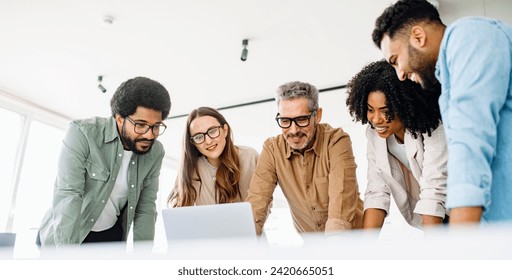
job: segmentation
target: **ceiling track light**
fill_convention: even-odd
[[[101,75],[99,76],[98,77],[98,88],[102,91],[100,92],[104,93],[108,90],[101,84],[103,80],[103,76]]]
[[[244,61],[246,61],[247,60],[248,52],[247,48],[249,39],[243,39],[242,44],[243,48],[241,56],[241,60]]]
[[[110,15],[104,15],[103,18],[103,23],[108,26],[112,25],[114,22],[114,17]]]

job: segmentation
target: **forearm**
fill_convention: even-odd
[[[369,208],[364,211],[363,222],[363,229],[378,229],[382,228],[385,219],[386,213],[387,212],[381,209]]]
[[[247,196],[245,201],[251,203],[253,212],[256,230],[258,235],[262,235],[264,224],[268,216],[273,198],[273,194],[277,184],[277,170],[274,161],[272,160],[274,152],[271,149],[271,141],[267,140],[264,145],[261,155],[258,160],[255,170],[250,182]]]
[[[443,220],[441,217],[434,216],[428,215],[420,215],[422,216],[422,220],[423,224],[425,227],[429,226],[433,226],[437,225],[442,224]]]
[[[247,202],[251,203],[252,208],[253,212],[254,220],[257,234],[260,235],[263,233],[263,227],[266,220],[268,216],[269,212],[270,205],[272,201],[272,198],[266,197],[261,195],[257,193],[253,193],[249,189],[249,194],[246,200]]]
[[[475,207],[466,207],[454,208],[450,210],[450,224],[455,224],[453,225],[460,224],[458,225],[463,224],[478,223],[480,222],[483,210],[481,206],[477,206]]]
[[[444,132],[444,126],[441,124],[432,132],[431,137],[423,133],[423,142],[424,152],[423,167],[418,181],[420,188],[420,198],[414,208],[414,212],[422,215],[424,225],[432,223],[442,222],[442,218],[437,219],[436,217],[443,217],[446,212],[447,174],[447,167],[448,153],[446,139]],[[426,218],[424,216],[431,216]]]
[[[264,181],[257,171],[252,178],[250,186],[248,191],[248,195],[246,199],[247,202],[251,203],[254,219],[256,230],[258,235],[262,234],[264,224],[268,216],[271,205],[273,198],[273,193],[277,184]]]
[[[332,172],[329,174],[328,187],[328,195],[329,199],[328,212],[328,221],[332,221],[326,225],[326,231],[350,229],[355,226],[354,221],[362,210],[362,202],[359,197],[358,185],[356,177],[355,166],[353,159],[350,159],[345,161],[344,165],[339,168],[340,172]],[[319,189],[323,188],[320,186],[315,186]],[[343,178],[343,180],[339,180],[339,178]],[[361,221],[361,217],[359,217],[359,221]],[[357,227],[361,227],[360,223]]]
[[[80,240],[80,224],[81,220],[80,218],[82,203],[83,201],[80,195],[71,191],[69,192],[65,192],[57,191],[53,198],[53,204],[52,208],[53,214],[54,241],[56,245],[78,244]]]
[[[159,185],[159,164],[157,169],[150,173],[150,175],[143,181],[143,185],[139,194],[139,199],[135,208],[135,213],[133,223],[133,240],[154,240],[155,226],[157,215],[156,202]],[[128,215],[128,224],[130,221],[130,215]]]

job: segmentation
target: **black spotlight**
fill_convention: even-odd
[[[99,75],[101,76],[98,76],[98,88],[102,91],[100,92],[104,93],[108,90],[101,84],[102,82],[103,76]]]
[[[248,45],[248,39],[244,39],[242,42],[243,48],[241,56],[241,60],[244,61],[248,60],[247,59],[248,53],[247,47]]]

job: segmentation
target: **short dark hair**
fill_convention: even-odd
[[[428,133],[429,137],[432,131],[436,129],[441,122],[441,117],[438,102],[440,91],[424,91],[419,84],[409,80],[400,81],[397,76],[393,67],[384,60],[371,63],[366,66],[348,82],[347,87],[348,96],[346,102],[350,114],[355,121],[359,121],[363,124],[369,123],[367,116],[368,105],[367,103],[369,94],[376,91],[382,92],[386,97],[387,115],[388,119],[392,120],[396,114],[406,128],[414,138],[419,134]]]
[[[391,39],[398,33],[413,25],[424,21],[443,24],[437,9],[432,4],[425,0],[401,0],[385,9],[383,13],[377,18],[372,35],[372,39],[376,46],[380,49],[381,41],[386,33]]]
[[[116,113],[122,117],[126,117],[134,114],[138,106],[162,112],[162,119],[166,119],[170,111],[171,103],[169,94],[165,87],[158,82],[145,77],[135,77],[124,82],[120,85],[112,97],[110,104],[111,104],[111,110],[114,117]]]

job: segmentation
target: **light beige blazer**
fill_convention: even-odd
[[[364,200],[364,209],[373,208],[381,209],[389,213],[390,197],[393,197],[398,208],[405,219],[409,224],[417,228],[422,228],[422,220],[420,214],[436,216],[444,218],[446,213],[445,203],[446,199],[447,164],[448,153],[443,124],[433,131],[430,137],[426,134],[419,135],[415,140],[409,132],[405,133],[404,142],[410,167],[410,171],[395,157],[388,152],[386,139],[380,137],[369,125],[366,132],[367,139],[368,183]]]

